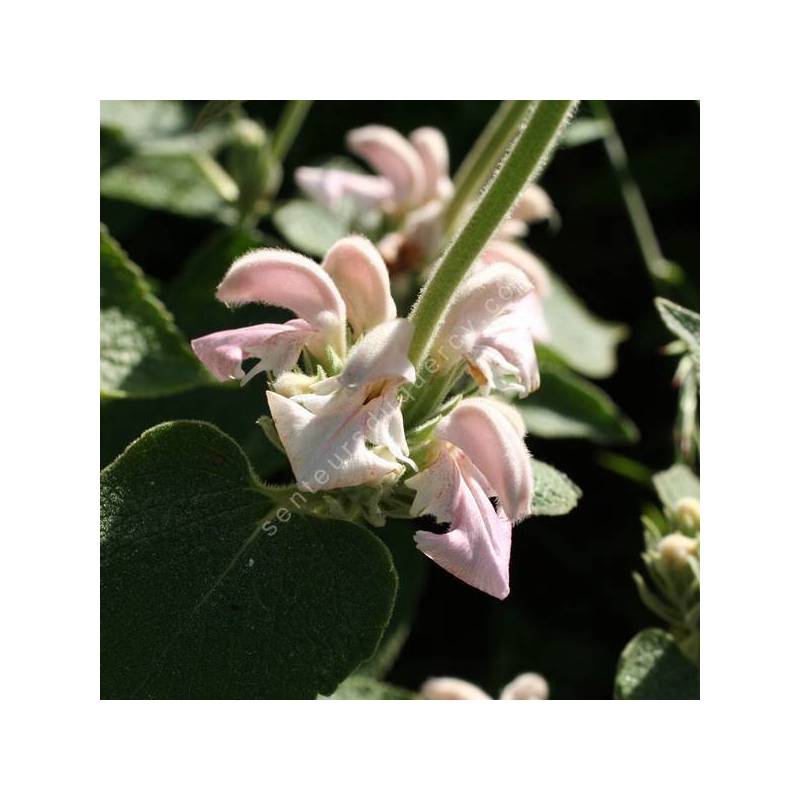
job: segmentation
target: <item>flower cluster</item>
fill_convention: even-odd
[[[437,129],[430,127],[419,128],[406,137],[386,126],[371,125],[350,131],[346,139],[349,150],[366,162],[378,174],[369,175],[338,168],[300,167],[294,175],[299,188],[317,202],[331,210],[352,209],[356,214],[381,212],[386,230],[378,245],[391,274],[420,269],[429,264],[440,252],[444,243],[444,214],[454,189],[449,173],[449,149],[444,135]],[[536,316],[536,341],[548,342],[549,334],[541,307],[541,300],[550,294],[550,284],[546,268],[536,256],[514,240],[527,236],[530,224],[558,219],[551,199],[541,187],[532,184],[527,187],[498,231],[480,256],[483,263],[508,263],[523,270],[538,290],[529,304]]]
[[[520,267],[500,262],[476,264],[455,294],[433,345],[451,390],[457,380],[468,381],[466,389],[430,411],[419,423],[409,427],[402,416],[409,389],[420,388],[417,374],[408,356],[413,324],[398,316],[390,290],[389,273],[378,247],[359,235],[337,241],[320,265],[302,255],[279,249],[258,249],[234,261],[218,288],[216,297],[225,304],[261,303],[288,309],[297,316],[281,324],[269,323],[209,334],[191,342],[195,353],[217,378],[247,381],[264,372],[268,380],[266,398],[274,427],[301,490],[313,493],[354,493],[370,486],[383,494],[407,499],[401,516],[429,515],[450,526],[448,532],[417,531],[416,546],[438,564],[467,583],[500,599],[508,595],[511,526],[530,514],[533,492],[531,460],[524,443],[524,428],[517,412],[490,392],[524,396],[538,387],[539,377],[535,353],[536,317],[530,310],[538,298],[537,287]],[[395,205],[417,195],[394,191],[388,196]]]

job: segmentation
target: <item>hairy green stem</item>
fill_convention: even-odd
[[[274,131],[272,148],[275,159],[280,163],[282,163],[296,138],[303,124],[313,102],[309,100],[289,100],[284,108]]]
[[[530,102],[532,112],[518,137],[480,199],[472,215],[450,244],[423,289],[410,315],[415,328],[408,357],[419,371],[454,292],[470,267],[478,257],[525,187],[541,171],[578,101],[561,100]]]
[[[445,214],[445,229],[451,234],[458,223],[468,203],[473,200],[500,160],[505,150],[517,134],[531,108],[530,102],[517,100],[502,102],[476,141],[460,166],[454,178],[454,192]]]
[[[632,173],[625,148],[606,102],[602,100],[589,101],[592,112],[596,118],[606,123],[608,130],[603,139],[608,158],[614,172],[644,261],[652,280],[658,285],[670,279],[673,268],[664,258],[648,211],[641,191]]]

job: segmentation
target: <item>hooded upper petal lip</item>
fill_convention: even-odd
[[[396,201],[400,206],[418,204],[424,196],[425,186],[425,168],[418,152],[404,136],[394,129],[379,125],[370,125],[350,131],[347,136],[347,144],[350,150],[362,158],[377,172],[391,182],[394,188]]]
[[[361,236],[350,236],[336,242],[327,253],[321,267],[332,279],[344,299],[348,321],[356,337],[384,322],[396,318],[396,308],[390,289],[388,270],[378,250],[369,240]]]
[[[445,138],[440,130],[432,127],[421,127],[410,133],[409,140],[419,155],[423,164],[425,179],[425,188],[424,193],[425,199],[445,199],[452,193],[452,184],[449,177],[449,149]]]
[[[457,446],[481,472],[493,492],[498,498],[505,513],[511,521],[517,521],[529,516],[533,497],[533,479],[530,457],[518,430],[510,419],[498,408],[498,404],[482,398],[470,398],[460,402],[457,407],[440,422],[436,430],[437,436]]]
[[[261,303],[290,309],[319,332],[306,344],[314,354],[323,354],[328,345],[340,356],[345,356],[346,307],[341,295],[331,278],[313,261],[299,254],[284,250],[265,248],[250,252],[236,260],[225,275],[217,290],[216,298],[229,305],[239,305],[249,303]]]
[[[456,292],[431,350],[443,359],[445,368],[463,357],[485,393],[495,389],[524,396],[538,388],[539,374],[534,345],[534,335],[540,316],[536,307],[538,300],[531,282],[521,270],[509,264],[499,263],[474,267]]]

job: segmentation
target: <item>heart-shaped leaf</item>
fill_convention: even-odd
[[[602,320],[589,311],[582,302],[562,280],[551,272],[550,276],[552,291],[544,300],[544,311],[552,339],[547,347],[541,347],[542,351],[551,351],[568,366],[589,377],[602,378],[612,374],[616,368],[616,346],[627,337],[627,328],[623,325]]]
[[[670,635],[661,629],[652,628],[640,632],[625,648],[620,656],[615,683],[615,698],[626,700],[646,699],[657,700],[684,699],[699,699],[699,671],[680,651]]]
[[[372,655],[391,614],[397,581],[388,550],[368,530],[350,523],[304,517],[302,493],[279,510],[256,479],[245,456],[233,440],[209,424],[193,422],[166,423],[147,432],[101,474],[101,695],[106,698],[301,698],[329,695],[360,663]]]
[[[275,227],[284,239],[293,247],[310,256],[321,257],[339,239],[347,235],[349,231],[347,223],[343,217],[339,217],[327,209],[313,202],[306,200],[291,200],[278,208],[273,214],[272,221]]]
[[[100,239],[101,341],[101,395],[107,397],[155,397],[178,392],[210,382],[211,378],[190,350],[186,341],[163,304],[153,295],[141,270],[131,261],[105,228],[101,227]]]
[[[147,430],[162,422],[189,419],[194,419],[212,423],[234,439],[243,448],[259,478],[268,479],[284,468],[289,475],[288,462],[284,454],[270,443],[257,421],[266,411],[266,402],[263,384],[253,381],[243,387],[234,382],[205,386],[165,397],[103,400],[100,408],[101,448],[101,467],[105,467]]]
[[[534,495],[532,507],[532,514],[539,516],[555,516],[567,514],[576,506],[582,494],[580,489],[564,473],[545,463],[532,458],[534,485]]]
[[[586,438],[598,443],[611,444],[636,442],[639,435],[635,424],[618,408],[610,397],[598,387],[564,367],[548,361],[540,363],[541,383],[539,390],[518,403],[517,407],[521,414],[530,433],[545,438]]]

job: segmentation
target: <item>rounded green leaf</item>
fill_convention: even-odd
[[[544,301],[544,312],[552,337],[550,344],[541,350],[550,350],[569,367],[589,377],[600,378],[609,376],[616,368],[616,349],[618,344],[627,337],[628,331],[624,325],[604,321],[592,314],[562,279],[550,272],[552,291]]]
[[[545,438],[586,438],[597,443],[608,444],[630,443],[638,440],[639,433],[634,423],[621,411],[607,394],[595,385],[567,369],[551,362],[542,362],[540,366],[541,386],[538,391],[516,404],[530,433]]]
[[[660,499],[666,507],[673,508],[683,498],[691,498],[700,499],[700,482],[698,478],[690,468],[683,464],[676,464],[666,470],[653,475],[653,483]]]
[[[100,272],[101,318],[100,341],[101,369],[100,383],[101,395],[107,397],[155,397],[174,393],[209,383],[211,378],[189,348],[188,344],[165,307],[152,293],[141,270],[133,264],[115,240],[101,226],[100,241]]]
[[[555,516],[567,514],[576,506],[582,494],[581,489],[563,473],[545,463],[532,458],[532,463],[534,483],[534,494],[532,506],[532,514],[540,516]]]
[[[670,635],[661,629],[652,628],[640,632],[626,647],[620,656],[615,683],[615,698],[625,700],[648,699],[652,700],[699,699],[699,671],[680,651]]]
[[[345,219],[315,203],[307,200],[292,200],[277,208],[272,217],[273,225],[290,246],[310,256],[322,257],[336,241],[349,233],[348,225]]]
[[[389,552],[367,529],[348,523],[304,517],[294,508],[277,509],[256,479],[245,456],[235,442],[211,425],[194,422],[165,423],[147,432],[101,474],[101,695],[105,698],[221,698],[238,699],[311,698],[332,692],[360,663],[372,655],[391,614],[397,583]]]

